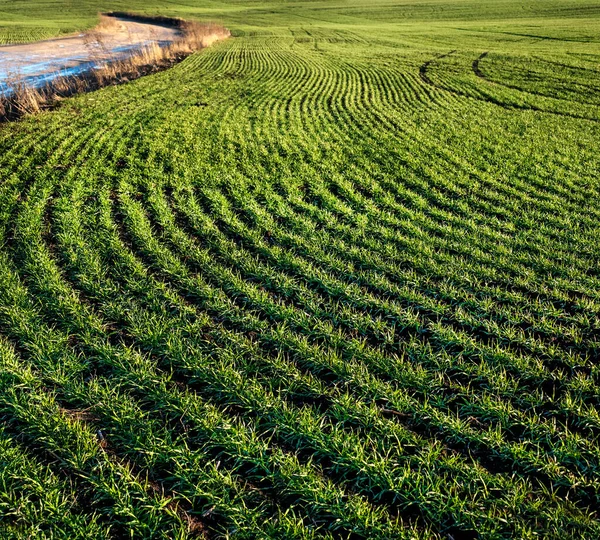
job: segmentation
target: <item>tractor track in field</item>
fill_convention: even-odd
[[[565,112],[554,111],[531,105],[523,105],[515,103],[508,103],[500,100],[488,94],[484,95],[473,95],[451,88],[439,84],[432,80],[428,73],[429,69],[433,61],[446,58],[457,51],[453,50],[425,62],[419,68],[419,76],[423,82],[439,90],[452,93],[458,96],[474,99],[495,105],[507,110],[525,111],[529,111],[555,115],[578,120],[584,120],[596,123],[600,123],[600,119],[592,117]],[[474,60],[471,67],[474,74],[479,78],[491,84],[498,84],[507,88],[514,89],[534,95],[543,96],[534,92],[529,92],[517,87],[489,80],[479,68],[479,61],[489,53],[485,52]]]

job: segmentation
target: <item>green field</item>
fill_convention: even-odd
[[[269,2],[248,0],[0,0],[0,43],[45,38],[94,26],[97,12],[114,9],[216,21],[232,29],[233,38],[191,56],[168,71],[63,101],[58,108],[0,127],[0,538],[188,538],[471,539],[518,538],[595,539],[600,537],[600,6],[594,0],[282,0]]]

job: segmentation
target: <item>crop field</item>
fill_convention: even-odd
[[[328,0],[0,1],[0,42],[41,39],[91,27],[99,11],[124,10],[224,23],[234,37],[195,54],[167,71],[62,101],[57,108],[0,126],[0,538],[448,539],[600,539],[600,4],[590,0]]]

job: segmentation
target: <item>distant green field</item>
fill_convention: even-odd
[[[600,3],[586,0],[504,1],[446,0],[186,1],[0,0],[0,42],[36,40],[93,27],[98,12],[114,9],[216,21],[228,25],[235,37],[192,56],[168,71],[63,101],[58,109],[0,126],[0,538],[419,539],[600,539]]]

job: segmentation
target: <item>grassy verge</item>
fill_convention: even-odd
[[[42,87],[18,79],[8,80],[3,94],[0,98],[0,121],[14,120],[25,115],[35,113],[53,106],[59,101],[72,95],[96,90],[104,86],[121,84],[151,73],[170,68],[194,52],[230,36],[230,31],[218,25],[157,16],[153,17],[120,12],[101,15],[101,23],[92,30],[87,32],[88,39],[102,48],[102,32],[110,32],[111,28],[117,25],[117,19],[128,20],[177,28],[180,34],[169,45],[160,45],[155,42],[142,46],[123,59],[101,57],[93,67],[76,75],[63,76],[58,75]]]

